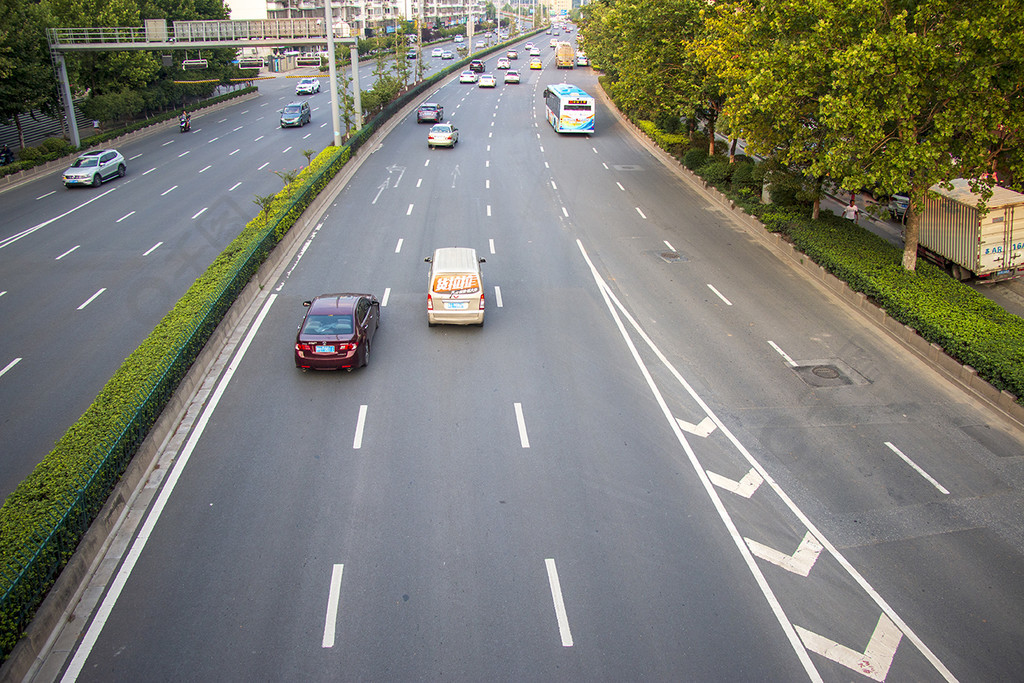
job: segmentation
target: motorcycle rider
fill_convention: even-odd
[[[179,118],[179,124],[183,131],[190,131],[190,114],[185,110],[183,110]]]

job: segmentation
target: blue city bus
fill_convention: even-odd
[[[576,86],[563,83],[554,85],[548,85],[544,92],[547,119],[555,131],[561,133],[580,133],[591,134],[595,132],[595,124],[596,104],[595,99]]]

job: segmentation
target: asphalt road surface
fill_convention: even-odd
[[[389,135],[337,197],[281,279],[267,288],[261,308],[174,466],[151,483],[164,487],[98,607],[74,615],[81,636],[63,668],[66,680],[891,680],[1013,680],[1024,670],[1021,499],[1022,434],[956,390],[769,250],[660,163],[601,105],[594,136],[556,135],[544,120],[543,86],[564,79],[593,90],[591,71],[556,72],[546,45],[544,71],[524,71],[524,83],[489,90],[450,82],[431,95],[461,132],[457,148],[430,150],[413,113]],[[385,304],[369,367],[349,373],[302,373],[294,367],[291,348],[306,298],[335,291],[369,291]],[[483,257],[487,303],[485,327],[426,326],[424,257],[440,246],[473,246]]]

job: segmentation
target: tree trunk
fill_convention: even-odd
[[[905,269],[911,271],[915,271],[916,267],[918,243],[918,233],[920,220],[920,216],[914,209],[913,197],[919,194],[915,193],[911,195],[912,199],[905,216],[904,245],[902,264]]]
[[[708,152],[709,156],[714,156],[715,150],[715,121],[712,116],[708,121],[707,129],[709,137],[709,150]]]
[[[738,140],[738,138],[733,137],[730,148],[729,163],[734,165],[735,161],[735,157]]]

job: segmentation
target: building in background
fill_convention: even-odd
[[[484,17],[485,2],[481,0],[331,0],[331,13],[336,32],[342,33],[346,24],[352,35],[367,36],[367,28],[374,32],[385,31],[399,21],[421,19],[427,27],[447,27],[465,24],[471,15],[478,22]],[[276,19],[285,18],[323,18],[323,0],[265,0],[266,18]]]

